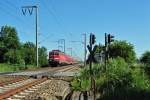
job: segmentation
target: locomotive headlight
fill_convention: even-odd
[[[53,59],[59,60],[59,58],[55,58]]]
[[[52,61],[52,59],[49,59],[49,61]]]

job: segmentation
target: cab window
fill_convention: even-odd
[[[59,53],[57,52],[55,52],[54,55],[59,55]]]

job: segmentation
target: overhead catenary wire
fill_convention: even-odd
[[[81,61],[83,59],[78,55],[76,54],[80,54],[75,52],[76,51],[79,49],[75,46],[77,45],[75,45],[71,48],[73,48],[73,54],[74,52],[76,57],[77,55],[78,59],[79,57]]]
[[[59,16],[56,16],[56,13],[55,13],[56,12],[54,8],[52,5],[48,7],[48,5],[47,4],[51,4],[51,3],[45,3],[45,1],[43,0],[43,5],[45,5],[45,7],[47,8],[47,10],[49,12],[49,15],[52,15],[55,18],[56,22],[59,25],[62,31],[64,31],[64,33],[68,33],[63,35],[67,38],[67,40],[71,40],[72,37],[72,34],[70,32],[66,32],[66,30],[62,27],[62,23],[61,23],[62,21],[61,22],[58,19]],[[49,7],[51,7],[51,9]],[[70,46],[68,45],[68,46]],[[64,26],[64,25],[63,26]],[[67,36],[66,35],[67,35]],[[68,38],[67,37],[68,37]]]
[[[29,25],[23,22],[21,18],[20,20],[20,17],[16,16],[16,15],[9,11],[5,8],[2,6],[0,6],[0,10],[3,15],[4,13],[4,16],[8,16],[9,18],[14,20],[16,25],[17,23],[20,27],[20,28],[16,30],[20,30],[19,33],[25,33],[27,34],[23,34],[23,35],[27,35],[28,32],[27,31],[28,30],[24,30],[24,27],[29,26]],[[4,4],[5,7],[9,6],[7,4],[7,6]],[[10,25],[8,23],[6,25]],[[3,26],[4,26],[4,25],[0,25]],[[2,2],[1,1],[1,3],[2,3]],[[24,23],[24,24],[23,25],[23,23]],[[18,32],[17,31],[17,33],[18,33]],[[26,31],[26,32],[25,32],[25,31]]]
[[[74,49],[72,52],[73,53],[75,58],[81,60],[83,59],[81,58],[76,54],[75,50]]]
[[[64,25],[62,25],[62,21],[60,22],[60,20],[58,20],[58,16],[56,16],[56,13],[55,13],[56,11],[54,10],[54,7],[51,5],[51,9],[49,8],[50,6],[48,7],[47,3],[43,0],[42,4],[43,3],[43,5],[46,7],[49,14],[52,15],[55,19],[57,24],[58,24],[63,32],[68,34],[68,36],[70,36],[68,37],[69,39],[71,39],[72,35],[70,32],[66,32],[66,30],[62,26],[64,26]],[[66,34],[63,35],[66,36]],[[52,10],[53,7],[53,10]],[[50,3],[49,3],[50,4]],[[60,19],[60,18],[59,18]],[[70,38],[69,37],[70,37]]]
[[[19,24],[21,25],[20,21],[21,22],[19,17],[16,16],[6,10],[0,6],[0,11],[1,9],[2,13],[4,13],[8,16],[9,14],[10,19],[12,16],[14,20],[15,19],[18,23]],[[11,16],[11,17],[10,18],[10,16]]]
[[[18,16],[10,10],[7,9],[13,9],[18,11],[19,9],[21,13],[21,8],[17,9],[19,8],[12,2],[10,2],[7,0],[1,3],[5,4],[4,5],[4,7],[2,6],[0,6],[2,9],[0,9],[2,12],[3,13],[4,13],[8,16],[13,17],[13,19],[17,22],[19,22],[17,23],[21,26],[27,27],[28,26],[33,26],[30,24],[26,21],[22,19],[23,18]],[[44,7],[47,7],[47,9],[49,13],[50,14],[54,17],[57,23],[64,32],[62,33],[68,33],[63,35],[68,35],[70,37],[72,36],[70,32],[67,32],[61,27],[65,25],[62,25],[61,21],[59,20],[58,19],[59,16],[56,16],[56,11],[52,5],[51,3],[51,7],[52,9],[49,8],[48,5],[47,3],[44,5],[47,5],[47,6]],[[46,41],[46,39],[49,39],[51,35],[46,36],[42,34],[43,35],[40,35],[44,37],[41,42],[42,42],[42,43]],[[44,2],[46,1],[41,0]],[[67,38],[70,39],[71,39],[71,38]]]
[[[8,11],[6,10],[9,9],[14,9],[15,11],[19,11],[20,12],[20,9],[22,9],[18,7],[14,4],[13,3],[6,0],[4,1],[6,2],[0,2],[4,4],[2,5],[6,5],[4,6],[8,8],[5,8],[5,10],[3,11],[7,11],[7,13],[8,14],[9,14],[14,17],[15,17],[17,21],[19,20],[21,25],[24,25],[22,23],[26,24],[25,27],[28,26],[32,27],[30,28],[35,28],[33,26],[26,21],[24,20],[20,17],[16,16],[16,14],[15,14],[9,11],[12,11],[10,10]],[[19,13],[19,14],[20,14],[20,13]]]
[[[17,16],[14,13],[7,10],[7,8],[9,9],[11,9],[11,8],[9,8],[9,6],[5,4],[3,1],[3,5],[8,8],[7,8],[4,8],[3,6],[0,6],[0,9],[1,11],[4,14],[4,16],[7,16],[10,17],[10,18],[15,20],[15,23],[18,23],[21,27],[19,27],[23,29],[23,27],[22,26],[24,26],[24,27],[29,26],[27,23],[24,23],[24,21],[20,17]],[[22,33],[27,33],[27,32],[25,32],[23,30],[21,31]],[[2,3],[2,2],[1,2]],[[24,24],[23,23],[24,23]],[[25,24],[25,25],[24,25]]]
[[[11,2],[10,2],[6,0],[4,0],[7,4],[12,5],[10,7],[17,9],[19,8]]]
[[[54,36],[54,34],[50,34],[45,37],[44,35],[44,39],[39,42],[39,44],[44,42],[48,40],[45,39],[49,39],[53,36]],[[51,37],[49,37],[50,35]]]

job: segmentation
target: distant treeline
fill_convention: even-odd
[[[16,31],[15,27],[7,26],[2,26],[0,32],[0,63],[17,64],[31,65],[35,65],[36,63],[36,47],[34,43],[32,42],[21,43],[18,36],[17,29]],[[46,64],[47,64],[47,49],[44,47],[40,47],[39,50],[39,65],[42,66]]]
[[[150,100],[150,51],[145,51],[140,58],[137,58],[136,55],[134,48],[134,45],[128,42],[128,41],[116,40],[110,44],[107,49],[109,51],[105,52],[110,56],[108,56],[108,60],[104,64],[104,60],[98,62],[92,55],[93,65],[90,69],[89,65],[88,65],[81,70],[79,76],[74,77],[74,78],[71,83],[71,84],[73,91],[80,91],[80,97],[83,95],[84,100],[87,100],[88,96],[88,93],[93,94],[91,93],[94,89],[96,94],[97,100]],[[100,57],[102,53],[104,56],[105,46],[103,45],[95,45],[94,48],[95,51],[94,54],[99,54]],[[90,61],[90,58],[89,60],[90,54],[86,62]]]
[[[108,50],[107,54],[109,55],[109,58],[115,58],[119,57],[123,58],[126,62],[130,64],[135,63],[142,63],[148,65],[150,65],[150,49],[149,51],[145,51],[141,56],[142,57],[137,58],[134,47],[134,45],[124,40],[116,40],[108,46]],[[102,45],[96,45],[93,47],[97,49],[96,50],[94,53],[95,54],[102,54],[104,55],[105,50],[105,46],[101,44]],[[88,55],[87,62],[89,62],[90,56],[91,55]],[[93,62],[96,62],[96,60],[97,59],[93,58]]]

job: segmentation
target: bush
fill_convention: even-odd
[[[103,73],[101,73],[100,77],[96,80],[98,80],[97,83],[97,88],[98,92],[102,93],[103,95],[107,95],[111,93],[114,93],[115,90],[117,90],[125,88],[131,85],[133,78],[132,80],[131,72],[130,68],[129,68],[127,63],[123,60],[125,59],[119,58],[115,59],[110,59],[108,62],[107,66],[106,71],[103,71]],[[104,67],[106,66],[101,66]]]
[[[146,51],[142,56],[140,60],[141,62],[146,64],[150,65],[150,51]]]
[[[80,76],[76,77],[71,83],[72,86],[74,90],[81,91],[90,91],[91,82],[90,81],[90,77],[93,76],[96,81],[96,92],[101,95],[100,96],[99,100],[141,100],[149,100],[150,98],[150,81],[148,75],[146,74],[144,69],[146,65],[142,64],[137,64],[129,65],[128,62],[127,64],[123,58],[117,57],[119,58],[113,59],[109,59],[108,63],[107,64],[107,69],[106,67],[103,63],[101,64],[94,64],[93,66],[91,76],[90,73],[89,67],[82,69],[80,73]]]
[[[101,94],[100,100],[149,100],[150,98],[150,81],[147,76],[143,71],[144,65],[140,64],[135,65],[135,66],[130,68],[127,63],[123,60],[119,58],[120,59],[115,59],[109,60],[108,67],[106,71],[106,73],[97,80],[97,84],[98,92],[102,93]]]
[[[45,47],[41,47],[40,49],[39,47],[39,62],[40,66],[43,66],[41,67],[46,66],[48,65],[47,54],[47,49]]]
[[[146,64],[145,64],[144,69],[145,73],[149,76],[150,79],[150,65]]]
[[[135,53],[133,44],[130,43],[126,41],[116,41],[118,40],[115,41],[111,44],[109,46],[109,55],[111,58],[115,58],[120,57],[124,58],[126,62],[130,63],[134,63],[136,59],[136,54]]]

